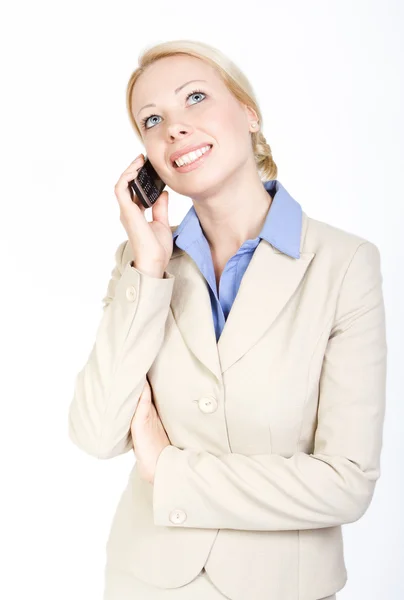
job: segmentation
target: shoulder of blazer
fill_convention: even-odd
[[[330,253],[333,258],[338,261],[339,259],[343,261],[354,253],[358,247],[364,243],[372,243],[367,239],[359,235],[344,229],[335,226],[323,221],[307,217],[307,225],[304,243],[304,252],[313,252],[318,256]]]
[[[134,260],[133,252],[130,244],[129,243],[128,239],[126,239],[120,243],[115,253],[115,258],[116,264],[120,272],[122,273],[126,266],[129,261]],[[179,225],[169,226],[173,234]]]

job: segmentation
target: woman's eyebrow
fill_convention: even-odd
[[[180,90],[190,83],[196,82],[198,81],[202,81],[206,82],[206,80],[200,79],[194,79],[196,80],[191,80],[183,84],[177,88],[175,90],[175,94],[178,94]],[[156,105],[152,103],[144,105],[138,112],[137,115],[145,108],[154,106],[155,107]]]

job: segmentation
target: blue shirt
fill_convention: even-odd
[[[235,254],[228,261],[221,275],[217,291],[216,281],[213,262],[209,244],[203,232],[196,212],[193,206],[189,210],[173,234],[173,240],[177,247],[185,251],[194,261],[208,284],[211,302],[216,337],[218,341],[240,285],[243,276],[248,266],[253,254],[262,238],[280,251],[294,258],[300,258],[300,242],[302,219],[302,209],[299,203],[293,199],[278,180],[270,180],[262,183],[273,199],[264,224],[258,237],[246,240]]]

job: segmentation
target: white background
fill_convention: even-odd
[[[371,506],[359,522],[343,526],[348,582],[337,600],[399,600],[403,598],[403,444],[402,357],[400,345],[403,335],[403,143],[404,3],[399,0],[287,1],[201,2],[42,2],[7,2],[1,10],[1,197],[0,212],[1,300],[0,323],[2,354],[0,436],[1,450],[0,597],[9,600],[37,597],[43,600],[93,600],[102,598],[105,545],[113,515],[135,457],[132,452],[108,461],[96,460],[76,448],[67,437],[67,414],[76,373],[81,369],[92,347],[116,247],[125,237],[113,188],[122,171],[143,149],[131,129],[125,107],[126,84],[144,47],[166,40],[186,38],[209,42],[230,56],[249,77],[263,112],[263,130],[278,166],[278,178],[309,216],[362,236],[376,244],[381,252],[389,347],[387,404],[381,474]],[[191,205],[190,199],[170,191],[170,224],[178,224]]]

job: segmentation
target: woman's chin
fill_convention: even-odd
[[[173,190],[182,195],[193,197],[209,195],[217,186],[219,190],[224,181],[223,174],[209,172],[209,176],[205,170],[205,173],[197,176],[196,173],[189,178],[175,179],[169,185]]]

